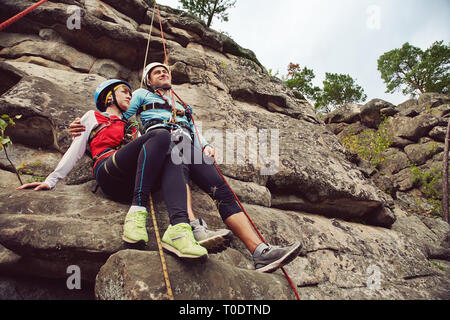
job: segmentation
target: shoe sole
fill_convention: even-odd
[[[162,245],[163,249],[164,249],[170,253],[174,254],[178,257],[183,259],[198,260],[206,260],[208,256],[207,254],[200,256],[198,256],[186,254],[181,253],[181,252],[172,246],[169,245],[165,243],[162,243]]]
[[[232,235],[230,234],[226,236],[218,236],[211,238],[205,240],[199,241],[199,244],[208,250],[208,253],[218,253],[224,251],[230,244],[232,239]]]
[[[148,241],[142,240],[144,239],[138,240],[134,240],[130,239],[123,235],[122,238],[122,240],[130,244],[134,244],[141,243],[147,244]]]
[[[273,272],[294,260],[300,253],[302,246],[302,244],[298,244],[300,245],[296,247],[284,255],[284,256],[277,260],[265,266],[258,269],[255,270],[262,273],[271,273]]]

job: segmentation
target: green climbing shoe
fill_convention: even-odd
[[[125,219],[123,236],[122,238],[125,242],[133,244],[143,241],[146,243],[148,242],[148,236],[146,228],[146,219],[148,214],[147,211],[137,211],[135,212],[129,212]]]
[[[162,244],[163,248],[181,258],[196,259],[206,259],[208,255],[207,250],[198,243],[195,239],[190,225],[186,223],[182,223],[174,226],[170,225],[164,234],[162,240]]]

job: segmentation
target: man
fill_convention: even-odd
[[[221,218],[227,226],[246,246],[252,255],[256,271],[264,272],[272,272],[295,259],[299,254],[301,247],[300,241],[285,247],[272,246],[263,243],[254,231],[247,218],[237,203],[232,191],[213,165],[216,152],[195,129],[191,116],[192,111],[190,107],[186,109],[173,97],[170,70],[166,65],[159,63],[152,63],[144,69],[144,79],[147,89],[139,89],[135,91],[129,108],[123,115],[126,120],[136,114],[145,132],[160,128],[165,128],[171,131],[173,144],[171,149],[172,155],[179,156],[183,159],[186,175],[186,184],[189,177],[216,201]],[[188,203],[179,202],[184,211],[188,209]],[[186,199],[185,195],[180,195],[179,199]],[[186,193],[190,192],[187,185]]]

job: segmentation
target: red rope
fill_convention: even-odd
[[[0,31],[22,18],[30,12],[34,10],[36,8],[48,1],[49,0],[41,0],[41,1],[31,6],[25,10],[9,19],[4,22],[0,24]]]
[[[165,59],[164,64],[168,66],[168,57],[166,49],[164,34],[163,30],[162,25],[161,17],[160,16],[159,5],[157,5],[157,11],[159,22],[161,34],[163,44]]]
[[[245,215],[251,224],[261,240],[266,244],[266,242],[262,235],[246,211],[244,207],[231,187],[228,183],[223,175],[219,169],[216,163],[214,165],[216,169],[224,181],[225,182],[232,192],[237,202]],[[299,295],[291,279],[283,267],[280,269],[282,270],[292,289],[297,299],[297,300],[301,300]],[[192,117],[192,121],[196,132],[197,138],[202,149],[203,151],[204,149],[200,140],[198,131],[193,116]],[[174,90],[171,90],[172,92],[184,106],[186,108],[188,108],[187,104],[184,102]]]

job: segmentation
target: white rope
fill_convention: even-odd
[[[143,85],[145,74],[144,74],[148,56],[150,41],[151,43],[151,38],[153,26],[154,18],[155,15],[156,1],[155,2],[152,12],[153,11],[151,23],[149,32],[148,36],[148,40],[147,45],[143,68],[141,82],[140,88],[144,87],[143,86]]]

